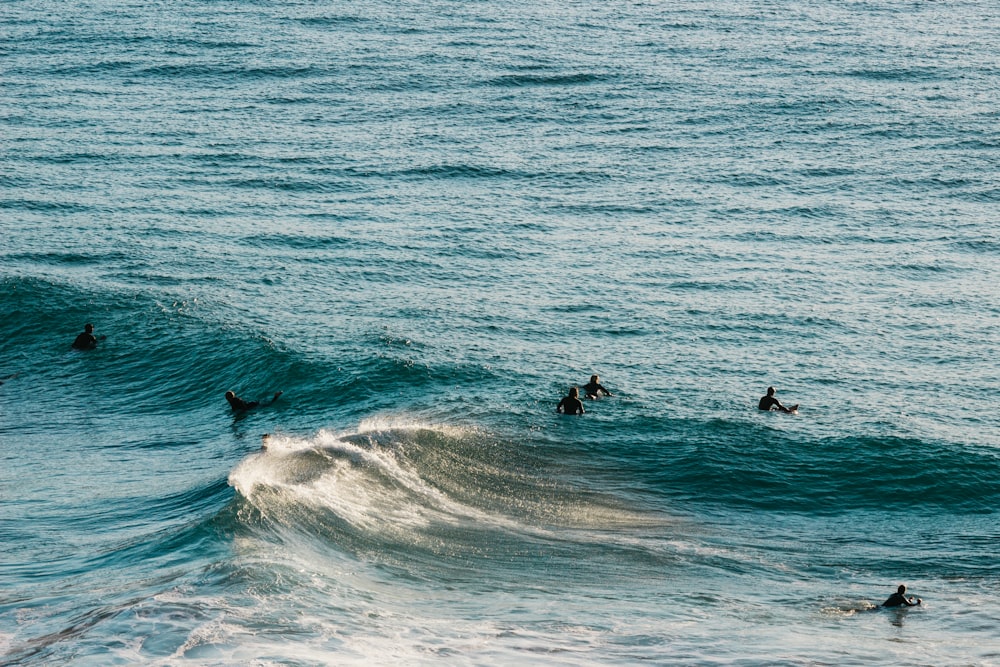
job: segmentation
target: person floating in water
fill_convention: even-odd
[[[602,393],[607,396],[613,396],[613,394],[602,385],[600,383],[599,375],[592,375],[589,383],[583,386],[584,393],[588,399],[597,399]]]
[[[258,401],[245,401],[236,396],[233,391],[226,391],[225,396],[233,411],[241,412],[256,408],[264,405],[268,405],[274,402],[282,395],[282,391],[276,392],[270,400],[265,403]]]
[[[72,348],[79,350],[91,350],[97,348],[98,339],[93,333],[94,329],[94,325],[90,323],[86,323],[84,328],[84,332],[80,333],[76,338],[72,344]]]
[[[788,407],[786,407],[779,402],[774,396],[776,392],[775,388],[773,386],[767,388],[767,394],[760,399],[758,406],[761,411],[770,411],[776,409],[785,413],[792,413],[796,412],[798,408],[798,404]]]
[[[565,414],[581,415],[585,412],[583,407],[583,403],[579,398],[579,388],[574,386],[569,389],[568,395],[561,400],[555,411]]]
[[[916,606],[921,605],[922,601],[919,597],[914,601],[913,597],[907,598],[904,594],[906,590],[905,585],[899,585],[897,592],[891,595],[882,605],[884,607]]]

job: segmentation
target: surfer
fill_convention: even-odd
[[[583,386],[584,393],[588,399],[597,399],[602,393],[607,396],[613,396],[613,394],[602,385],[600,383],[599,375],[592,375],[589,383]]]
[[[900,584],[896,593],[892,594],[882,605],[884,607],[917,606],[921,604],[922,600],[917,597],[915,602],[913,597],[907,598],[904,594],[906,590],[905,585]]]
[[[278,399],[283,392],[281,391],[276,392],[270,400],[266,404],[259,401],[245,401],[236,396],[232,390],[225,393],[225,398],[230,405],[233,411],[245,411],[259,407],[262,405],[269,405]]]
[[[785,413],[792,413],[796,411],[798,407],[798,404],[788,407],[783,406],[774,396],[776,392],[775,388],[773,386],[767,388],[767,394],[760,399],[758,406],[759,409],[763,411],[770,411],[776,409]]]
[[[96,348],[98,340],[96,336],[93,333],[94,325],[90,323],[86,323],[84,329],[84,331],[78,335],[72,344],[72,348],[79,350],[91,350]]]
[[[574,386],[569,389],[568,395],[561,400],[556,409],[557,413],[580,415],[584,414],[583,404],[579,397],[579,391],[578,387]]]

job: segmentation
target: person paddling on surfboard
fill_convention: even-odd
[[[561,400],[556,409],[557,412],[569,415],[580,415],[584,414],[583,404],[579,397],[579,388],[574,386],[569,389],[568,395]]]
[[[916,606],[921,605],[922,601],[919,597],[914,601],[914,597],[906,598],[904,594],[906,590],[905,585],[899,585],[897,592],[891,595],[882,605],[884,607]]]
[[[244,411],[259,407],[262,405],[269,405],[278,399],[283,392],[281,391],[276,392],[270,400],[266,404],[259,401],[245,401],[236,396],[233,391],[226,391],[225,398],[230,405],[233,411]]]
[[[584,393],[588,399],[597,399],[602,393],[607,396],[612,396],[613,394],[602,385],[600,383],[600,379],[598,375],[592,375],[589,383],[583,386]]]
[[[776,392],[775,388],[773,386],[767,388],[767,394],[760,399],[758,406],[760,410],[765,411],[778,410],[785,413],[792,413],[797,412],[798,404],[788,407],[783,406],[774,396]]]

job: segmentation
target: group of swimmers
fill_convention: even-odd
[[[585,411],[580,396],[580,388],[574,385],[556,407],[556,412],[569,415],[582,415]],[[233,411],[241,412],[273,403],[282,395],[283,391],[278,391],[267,401],[246,401],[240,398],[232,391],[227,391],[224,396]],[[96,348],[99,340],[105,340],[104,336],[98,337],[94,335],[94,325],[87,322],[83,332],[78,335],[72,344],[72,348],[79,350],[91,350]],[[776,410],[787,413],[795,413],[799,405],[785,407],[775,397],[776,391],[774,387],[768,387],[766,395],[759,400],[758,408],[765,411]],[[885,607],[903,607],[918,606],[923,602],[920,598],[908,598],[904,595],[906,588],[902,585],[880,606]],[[586,399],[595,400],[602,396],[614,396],[601,382],[597,374],[591,376],[590,381],[582,387]],[[264,440],[266,446],[269,435],[265,433]]]
[[[562,398],[555,409],[557,413],[572,415],[581,415],[586,412],[580,399],[580,387],[574,386],[569,388],[568,395]],[[776,390],[773,386],[767,388],[766,395],[760,398],[758,405],[759,410],[766,411],[771,411],[775,410],[786,413],[793,414],[797,413],[798,404],[785,407],[775,396]],[[591,375],[590,382],[582,386],[587,399],[595,400],[602,395],[609,396],[614,395],[601,384],[599,375]]]
[[[105,340],[105,336],[96,337],[94,333],[94,326],[91,322],[84,325],[84,331],[77,335],[71,346],[75,350],[91,350],[96,349],[99,340]],[[226,391],[225,397],[233,411],[241,412],[272,403],[280,397],[282,391],[276,392],[268,401],[246,401],[237,397],[233,391]]]
[[[582,402],[579,397],[579,387],[574,386],[569,389],[568,395],[561,400],[556,408],[556,412],[564,414],[583,415],[585,412]],[[595,400],[602,395],[609,396],[614,395],[600,383],[600,379],[598,375],[592,375],[589,383],[582,386],[588,399]]]
[[[580,399],[580,388],[574,385],[556,407],[556,412],[569,415],[581,415],[585,413],[583,403]],[[232,410],[241,412],[272,403],[278,399],[283,392],[278,391],[267,401],[247,401],[240,398],[232,391],[227,391],[224,395]],[[768,387],[766,395],[759,400],[758,408],[765,411],[776,410],[787,413],[796,413],[798,404],[788,407],[781,404],[775,396],[776,391],[774,387]],[[86,323],[83,332],[78,335],[71,345],[78,350],[91,350],[96,348],[99,338],[94,335],[94,324]],[[614,396],[609,390],[601,384],[597,374],[591,376],[590,381],[582,387],[587,399],[595,400],[602,396]],[[100,340],[105,338],[101,335]]]

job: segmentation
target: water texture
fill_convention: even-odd
[[[310,665],[353,664],[1000,665],[1000,409],[1000,111],[1000,7],[986,2],[505,2],[136,2],[12,0],[0,7],[0,619],[0,662],[12,665]],[[615,396],[586,402],[583,417],[555,415],[558,399],[596,373]],[[251,401],[284,392],[273,405],[235,415],[222,396],[228,389]],[[901,582],[925,604],[909,610],[876,609]],[[799,414],[760,413],[755,404],[770,384]],[[69,349],[86,321],[104,338],[92,352]]]

